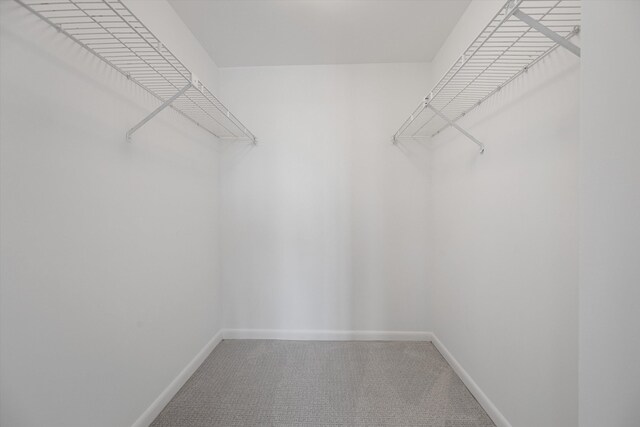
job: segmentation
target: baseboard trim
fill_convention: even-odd
[[[162,392],[134,423],[131,427],[148,427],[191,376],[204,361],[215,347],[223,340],[223,331],[221,330],[209,341],[187,365]]]
[[[497,408],[485,393],[481,389],[468,373],[438,338],[435,334],[432,333],[432,342],[443,356],[455,372],[461,379],[466,386],[482,407],[487,413],[496,425],[498,427],[512,427],[506,418]]]
[[[284,340],[305,340],[330,341],[431,341],[433,335],[429,332],[411,331],[367,331],[345,330],[285,330],[263,329],[227,329],[223,330],[223,339],[261,339]]]

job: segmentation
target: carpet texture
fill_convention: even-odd
[[[154,421],[151,427],[258,426],[377,426],[484,427],[495,426],[491,420],[434,346],[428,342],[350,342],[239,340],[226,340],[221,342]]]

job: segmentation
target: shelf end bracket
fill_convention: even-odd
[[[568,50],[577,56],[581,58],[581,49],[570,41],[558,34],[527,14],[516,8],[512,14],[520,20],[555,42]]]
[[[130,142],[133,134],[135,132],[168,106],[169,106],[179,97],[185,93],[188,89],[192,87],[193,83],[189,82],[186,86],[181,89],[174,95],[168,99],[152,112],[137,124],[129,130],[127,131],[126,135],[127,141]]]
[[[437,115],[448,123],[448,124],[456,129],[465,136],[473,142],[479,146],[481,155],[485,150],[485,145],[476,138],[470,134],[456,123],[450,119],[439,110],[434,107],[430,104],[424,105],[431,110]]]

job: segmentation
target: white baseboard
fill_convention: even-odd
[[[432,335],[430,332],[409,331],[366,331],[344,330],[284,330],[262,329],[227,329],[223,330],[223,339],[261,339],[284,340],[305,340],[328,341],[431,341]]]
[[[215,347],[223,340],[223,331],[221,330],[213,337],[162,392],[148,408],[143,413],[131,427],[148,427],[191,376],[204,361]]]
[[[442,343],[435,334],[432,334],[432,342],[447,361],[454,371],[461,379],[466,386],[482,407],[487,413],[496,425],[498,427],[512,427],[510,423],[491,401],[487,395],[482,391],[478,385]]]

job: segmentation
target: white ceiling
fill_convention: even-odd
[[[431,61],[471,0],[170,0],[173,7],[220,67],[242,66],[412,62]]]

